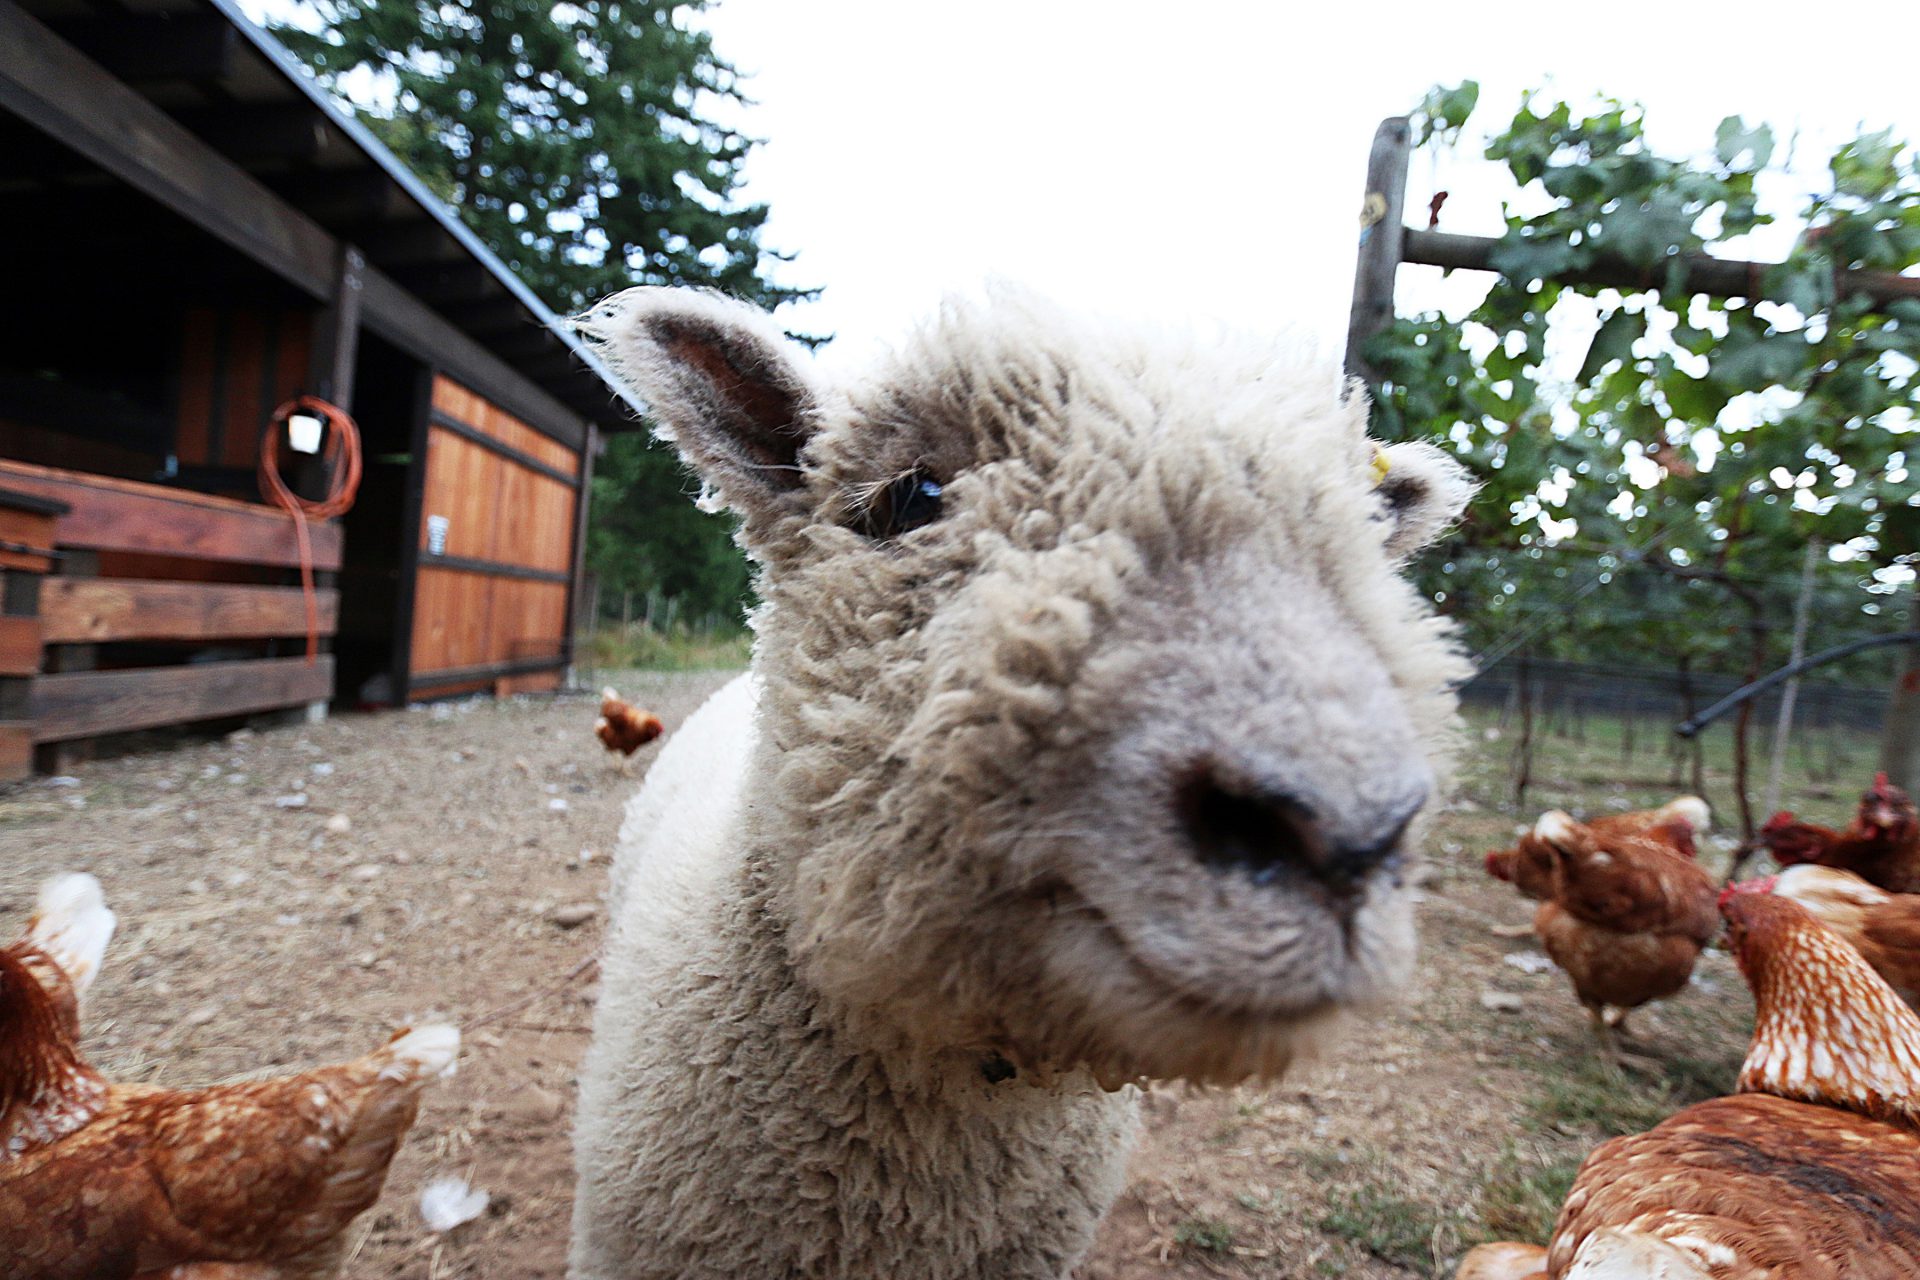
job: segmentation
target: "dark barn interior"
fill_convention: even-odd
[[[7,579],[0,625],[0,776],[56,765],[80,743],[125,732],[288,709],[391,705],[460,693],[554,689],[570,661],[587,487],[599,436],[633,422],[591,355],[373,136],[313,87],[288,54],[223,0],[167,0],[133,9],[110,0],[0,0],[0,223],[21,251],[9,266],[16,337],[0,349],[0,574]],[[362,473],[357,499],[342,517],[315,521],[304,553],[291,514],[263,497],[259,452],[270,426],[278,473],[300,498],[320,500],[339,469],[272,422],[276,409],[305,394],[347,411],[358,424]],[[302,560],[315,582],[310,623]]]

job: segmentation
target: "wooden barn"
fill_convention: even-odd
[[[302,707],[389,705],[468,692],[554,689],[570,660],[587,488],[599,434],[631,427],[632,417],[590,357],[520,281],[363,127],[318,92],[286,51],[223,0],[0,0],[0,222],[10,249],[6,295],[12,336],[0,354],[0,777],[58,763],[64,744],[155,727]],[[277,408],[304,394],[345,409],[359,424],[362,480],[350,511],[310,522],[305,553],[293,515],[262,497],[261,444]],[[341,468],[298,422],[274,432],[273,469],[300,496],[318,501]]]

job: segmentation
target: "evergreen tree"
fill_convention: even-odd
[[[275,32],[336,92],[344,76],[364,66],[391,80],[394,107],[385,115],[360,107],[362,117],[550,307],[565,313],[635,283],[712,286],[767,306],[814,293],[776,285],[766,275],[775,253],[758,242],[768,207],[736,201],[740,165],[755,142],[714,122],[716,104],[744,101],[735,70],[714,52],[708,34],[682,25],[682,16],[706,6],[699,0],[316,0],[317,29],[280,25]],[[651,591],[680,598],[686,615],[736,611],[747,577],[724,517],[699,515],[684,497],[691,488],[670,452],[636,434],[611,439],[594,484],[589,566],[613,590]]]

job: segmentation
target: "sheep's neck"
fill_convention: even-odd
[[[738,1162],[766,1173],[748,1192],[757,1209],[822,1253],[800,1270],[823,1275],[913,1274],[931,1256],[954,1260],[953,1275],[1017,1277],[1062,1275],[1090,1242],[1092,1225],[1120,1190],[1134,1121],[1135,1097],[1103,1092],[1084,1073],[1043,1084],[985,1048],[915,1049],[879,1018],[843,1009],[808,982],[789,951],[782,892],[762,868],[748,872],[716,936],[728,950],[714,956],[698,1020],[709,1036],[719,1027],[726,1043],[702,1046],[702,1085],[684,1099],[709,1118],[696,1127],[741,1144]],[[1054,1211],[1041,1212],[1032,1197],[1043,1191]]]

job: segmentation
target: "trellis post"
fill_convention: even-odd
[[[1375,371],[1364,361],[1366,343],[1392,323],[1396,271],[1402,260],[1405,233],[1404,204],[1411,149],[1411,127],[1407,117],[1398,116],[1385,119],[1376,131],[1370,156],[1362,208],[1359,250],[1343,367],[1348,377],[1361,379],[1371,387],[1380,382]]]

